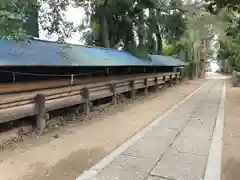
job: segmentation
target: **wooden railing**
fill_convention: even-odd
[[[181,81],[180,73],[176,72],[171,72],[169,73],[160,73],[139,75],[123,76],[125,77],[115,79],[107,78],[104,80],[88,83],[77,85],[58,88],[40,90],[38,91],[26,92],[10,95],[9,94],[1,95],[0,100],[0,123],[14,120],[30,116],[36,115],[37,119],[41,121],[43,120],[43,113],[79,104],[83,104],[84,108],[84,113],[87,115],[89,112],[89,102],[94,100],[101,99],[107,97],[112,97],[112,103],[115,104],[117,103],[117,95],[126,92],[130,92],[132,98],[134,98],[137,90],[143,89],[147,96],[149,87],[155,87],[156,91],[160,86],[164,86],[167,82],[169,86],[173,83],[177,83],[180,79]]]

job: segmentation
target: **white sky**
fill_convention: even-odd
[[[70,6],[67,11],[66,14],[68,20],[73,22],[76,26],[81,24],[84,17],[85,17],[85,13],[83,8],[75,8],[71,6]],[[75,33],[74,33],[71,38],[70,38],[66,41],[69,43],[80,44],[78,43],[82,44],[82,42],[80,42],[81,35],[80,35],[79,32]]]
[[[212,70],[212,72],[216,72],[219,68],[219,67],[216,61],[214,61],[210,63],[210,66]]]

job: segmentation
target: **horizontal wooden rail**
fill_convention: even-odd
[[[116,104],[116,95],[126,92],[131,92],[131,95],[134,99],[136,90],[140,89],[144,89],[146,95],[149,87],[153,86],[157,88],[163,85],[167,82],[170,83],[171,79],[176,82],[180,79],[180,74],[177,72],[173,72],[169,73],[164,73],[146,74],[134,75],[119,77],[110,77],[95,79],[95,82],[93,82],[77,85],[65,87],[44,90],[28,92],[23,92],[21,95],[17,94],[12,94],[10,97],[9,94],[3,95],[0,96],[0,123],[35,115],[40,111],[36,104],[36,98],[40,93],[44,98],[44,108],[46,112],[71,106],[80,104],[84,104],[84,107],[86,114],[90,111],[88,105],[89,101],[100,99],[107,97],[112,97],[113,104]]]
[[[32,99],[36,97],[36,95],[40,93],[40,92],[48,96],[65,93],[68,93],[74,91],[78,91],[81,89],[86,88],[99,87],[104,85],[113,84],[118,84],[131,81],[133,80],[149,78],[154,77],[166,77],[166,80],[169,80],[168,79],[171,74],[172,73],[157,73],[159,74],[137,75],[139,76],[134,75],[128,76],[123,76],[121,80],[120,77],[116,77],[100,78],[94,78],[95,82],[94,83],[90,82],[88,84],[84,84],[72,86],[63,87],[59,88],[49,89],[38,91],[27,92],[23,92],[18,94],[13,94],[12,96],[6,95],[7,96],[1,95],[0,98],[0,105],[12,102],[16,102],[26,100]],[[41,84],[39,85],[35,83],[35,86],[40,86]],[[50,82],[45,82],[45,84],[48,83]],[[20,88],[22,86],[21,84]]]

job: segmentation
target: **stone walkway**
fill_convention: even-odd
[[[199,90],[188,99],[163,118],[156,120],[153,124],[149,125],[148,129],[132,141],[133,142],[125,151],[124,147],[119,147],[119,152],[111,155],[112,161],[105,159],[105,166],[104,163],[104,159],[101,165],[97,165],[90,170],[86,172],[76,180],[90,179],[97,180],[199,180],[204,179],[205,170],[211,144],[219,106],[223,87],[223,80],[208,80]]]

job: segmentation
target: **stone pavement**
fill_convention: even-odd
[[[83,179],[104,180],[199,180],[203,179],[213,134],[223,87],[223,80],[208,80],[199,90],[182,104],[162,119],[153,125],[151,129],[129,147],[114,158],[112,162],[103,168],[93,177],[80,176],[77,180]]]

